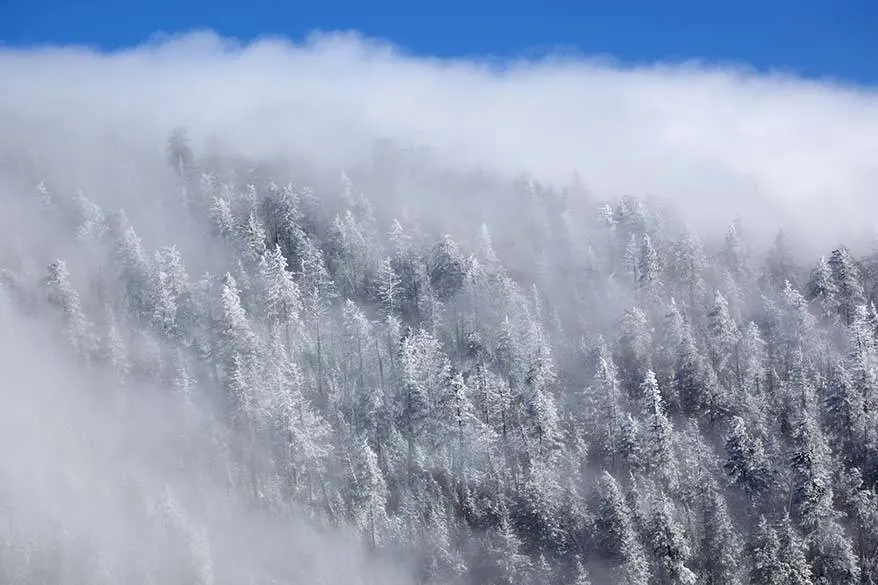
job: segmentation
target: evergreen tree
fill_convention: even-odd
[[[170,246],[155,252],[154,267],[150,289],[153,296],[149,303],[152,307],[152,322],[159,332],[169,337],[177,337],[183,334],[186,329],[192,325],[194,318],[194,311],[191,305],[191,295],[188,275],[181,255],[176,246]]]
[[[644,462],[647,470],[657,477],[661,479],[666,487],[672,488],[676,485],[678,472],[676,468],[676,462],[673,450],[672,438],[674,433],[673,428],[667,417],[655,375],[650,369],[641,385],[641,414],[645,429],[644,454]]]
[[[302,308],[300,290],[287,268],[287,261],[278,245],[264,253],[259,262],[259,271],[262,285],[263,305],[270,325],[274,327],[280,327],[283,332],[285,344],[289,351],[292,345],[292,333],[293,327],[298,321]]]
[[[725,267],[734,278],[740,279],[749,275],[750,267],[748,253],[741,234],[741,228],[740,223],[736,222],[728,226],[726,234],[720,253],[720,257]]]
[[[610,357],[606,355],[599,355],[593,383],[586,389],[584,398],[585,410],[583,414],[583,427],[587,432],[592,444],[592,453],[603,457],[605,461],[612,461],[616,451],[616,446],[619,440],[620,427],[624,411],[615,367]]]
[[[861,280],[860,271],[847,248],[842,247],[833,251],[828,262],[837,294],[837,310],[840,317],[845,324],[850,325],[854,319],[856,307],[865,304],[865,295]]]
[[[62,260],[55,260],[48,267],[48,274],[43,280],[43,285],[48,302],[60,311],[65,338],[75,352],[84,357],[89,357],[93,346],[91,327],[83,311],[78,293],[72,284],[66,263]]]
[[[126,215],[122,210],[109,215],[107,219],[109,226],[109,234],[113,251],[113,258],[117,276],[125,292],[124,297],[128,308],[133,316],[148,323],[152,313],[152,306],[150,302],[151,287],[149,286],[152,269],[141,241],[135,232]]]
[[[836,283],[833,278],[832,271],[825,257],[822,255],[819,261],[812,271],[807,286],[807,299],[818,307],[819,314],[824,318],[827,319],[836,314],[838,304]]]
[[[400,304],[401,286],[401,281],[394,269],[390,258],[386,258],[379,267],[376,279],[376,289],[375,294],[380,306],[386,314],[390,315],[395,313],[398,309]]]
[[[852,585],[860,583],[861,571],[855,553],[843,527],[834,519],[823,519],[811,537],[812,566],[815,583],[826,584]]]
[[[653,495],[651,506],[651,515],[647,526],[645,538],[649,544],[656,567],[655,576],[661,583],[688,585],[694,585],[698,578],[686,565],[690,560],[691,551],[682,526],[677,520],[673,509],[665,495],[659,491]]]
[[[808,534],[818,529],[823,523],[835,517],[835,512],[832,505],[833,493],[831,475],[831,452],[825,441],[825,437],[814,418],[806,412],[794,431],[792,456],[790,461],[793,481],[792,503],[795,516]]]
[[[786,282],[797,282],[798,271],[794,262],[791,243],[785,232],[781,228],[778,232],[766,259],[766,272],[764,276],[768,286],[774,290],[778,290],[782,289]]]
[[[782,560],[783,572],[786,583],[798,585],[809,585],[813,583],[812,579],[811,568],[807,560],[807,547],[796,531],[789,516],[784,514],[778,528],[778,534],[780,545],[780,556]]]
[[[683,235],[675,244],[673,248],[673,255],[671,263],[671,271],[675,280],[681,284],[681,290],[688,305],[690,312],[695,310],[695,299],[703,284],[702,272],[707,266],[707,261],[699,241],[690,231],[686,230]]]
[[[245,262],[245,266],[250,270],[255,269],[258,265],[267,248],[266,239],[267,238],[265,230],[255,212],[250,212],[247,216],[245,220],[240,223],[236,230],[242,257]]]
[[[355,525],[359,527],[367,537],[370,546],[374,547],[379,544],[381,535],[381,528],[385,521],[385,503],[387,496],[387,487],[378,464],[377,457],[366,441],[360,438],[353,440],[347,455],[350,476],[349,481],[348,497],[351,515]]]
[[[786,581],[787,571],[781,555],[781,546],[779,537],[776,530],[771,526],[764,516],[761,516],[750,542],[748,549],[750,560],[750,572],[749,577],[751,585],[784,585]]]
[[[738,343],[740,335],[737,325],[729,312],[728,303],[720,292],[716,291],[713,303],[708,312],[707,317],[708,332],[711,343],[711,357],[716,370],[727,384],[731,384],[735,380],[738,366]]]
[[[644,234],[640,247],[637,262],[637,281],[640,287],[650,292],[655,292],[657,288],[661,285],[661,268],[658,255],[648,235]]]
[[[761,441],[758,437],[753,437],[748,431],[743,420],[739,417],[734,417],[725,440],[726,460],[724,467],[733,485],[743,490],[747,497],[752,502],[770,490],[772,483],[771,473],[768,460]]]
[[[433,250],[429,262],[429,278],[431,287],[435,290],[440,301],[446,302],[462,288],[466,270],[464,257],[458,246],[450,236],[445,235],[441,241]]]
[[[228,199],[213,197],[210,210],[210,223],[213,234],[220,238],[230,241],[235,231],[233,214]]]
[[[744,582],[741,575],[742,545],[721,491],[710,481],[704,488],[702,507],[702,537],[699,558],[701,562],[699,572],[705,585],[742,585]]]
[[[611,566],[614,580],[629,585],[639,585],[648,583],[650,573],[643,547],[637,536],[627,504],[615,479],[608,472],[603,472],[597,483],[598,498],[594,530],[594,535],[598,549],[603,557]]]
[[[521,553],[522,544],[519,538],[515,533],[508,519],[504,516],[496,530],[492,531],[489,537],[489,557],[491,564],[489,575],[483,582],[493,585],[516,585],[530,570],[530,560]]]
[[[252,431],[261,416],[262,401],[260,396],[258,364],[259,353],[258,340],[251,327],[245,311],[241,305],[239,293],[235,279],[227,272],[223,279],[220,300],[220,312],[217,335],[219,345],[217,353],[221,372],[226,386],[230,394],[232,417]]]
[[[400,348],[400,390],[397,409],[401,431],[406,438],[408,446],[408,465],[411,470],[415,444],[429,429],[428,425],[435,422],[432,415],[442,390],[450,377],[449,363],[438,341],[428,332],[421,330],[405,337]]]

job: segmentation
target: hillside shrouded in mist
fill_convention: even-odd
[[[109,55],[65,47],[0,52],[0,582],[19,584],[577,583],[643,585],[858,585],[878,583],[878,251],[872,243],[878,144],[878,95],[841,86],[688,65],[632,69],[570,58],[515,64],[417,59],[350,35],[320,36],[302,47],[269,40],[245,47],[201,33]]]

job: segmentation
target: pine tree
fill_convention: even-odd
[[[791,585],[809,585],[813,584],[811,570],[807,558],[807,547],[796,531],[789,516],[785,514],[781,519],[778,529],[778,534],[780,545],[780,556],[782,563],[785,582]]]
[[[830,267],[824,255],[819,261],[812,271],[806,288],[807,292],[806,299],[817,306],[820,316],[827,319],[836,314],[838,303],[837,295],[838,291]]]
[[[538,325],[532,325],[531,330],[532,347],[530,362],[525,375],[524,417],[532,442],[536,444],[534,450],[537,456],[541,458],[555,452],[560,445],[559,419],[554,398],[549,389],[556,379],[555,366],[545,334]]]
[[[488,545],[492,568],[491,575],[485,582],[494,585],[516,585],[530,570],[530,563],[527,557],[521,553],[522,544],[520,538],[516,535],[508,518],[504,514],[498,527],[490,533]]]
[[[733,277],[739,280],[743,277],[748,276],[750,271],[749,260],[745,244],[740,233],[741,227],[739,223],[735,222],[728,227],[724,241],[720,253],[720,257],[725,267]]]
[[[265,214],[273,228],[274,237],[269,233],[269,239],[281,247],[292,266],[296,266],[302,244],[305,238],[305,234],[302,228],[303,219],[302,202],[302,191],[293,187],[292,183],[287,183],[277,192],[271,212]]]
[[[620,325],[621,333],[618,345],[618,363],[619,369],[622,374],[621,379],[630,396],[636,397],[638,388],[647,371],[651,367],[650,352],[652,344],[650,324],[646,314],[640,309],[636,307],[625,312]]]
[[[859,469],[853,468],[843,474],[840,480],[839,492],[846,512],[851,520],[850,532],[860,568],[863,582],[872,585],[878,578],[878,534],[878,496],[874,487],[870,489],[866,487],[862,474]]]
[[[863,306],[858,306],[854,313],[854,317],[849,329],[848,352],[846,362],[847,369],[852,387],[852,393],[856,395],[851,397],[852,402],[851,407],[856,408],[851,413],[851,422],[855,428],[861,424],[869,428],[869,416],[878,410],[878,346],[875,329],[868,309]],[[861,437],[864,443],[868,442],[867,437]]]
[[[335,298],[336,294],[335,285],[326,267],[322,251],[310,239],[306,239],[303,244],[299,277],[299,281],[304,321],[310,327],[316,364],[316,376],[318,387],[322,391],[324,379],[324,351],[325,321],[329,307]]]
[[[230,394],[232,417],[252,431],[260,418],[261,402],[258,374],[258,340],[251,327],[245,311],[241,305],[239,293],[235,279],[227,272],[223,279],[220,300],[220,312],[218,326],[218,355],[219,365],[227,388]]]
[[[671,504],[663,493],[659,491],[652,495],[650,518],[647,525],[645,539],[649,544],[656,568],[655,576],[659,582],[663,583],[685,585],[694,585],[698,577],[685,565],[690,561],[691,551],[682,526],[677,520]]]
[[[859,269],[847,248],[842,247],[833,251],[828,262],[837,293],[837,311],[844,323],[850,325],[854,319],[856,307],[865,304],[865,295],[861,280],[861,275]]]
[[[771,248],[768,253],[766,260],[766,272],[764,276],[768,286],[773,289],[778,290],[782,289],[786,282],[796,282],[797,278],[797,271],[795,263],[793,259],[792,246],[785,232],[782,228],[778,232]]]
[[[772,487],[772,481],[770,467],[761,440],[757,437],[753,437],[748,431],[742,418],[734,417],[731,422],[730,428],[725,438],[726,461],[723,466],[733,485],[743,490],[750,502],[756,501]]]
[[[394,270],[391,258],[385,258],[382,262],[379,268],[376,279],[376,297],[380,306],[387,315],[392,315],[398,310],[400,305],[401,285],[401,280]]]
[[[451,379],[449,389],[440,396],[437,406],[436,418],[440,425],[440,433],[439,442],[446,445],[451,454],[452,469],[458,478],[462,475],[466,464],[467,452],[478,422],[470,396],[471,392],[466,383],[461,372],[456,372]]]
[[[861,571],[852,545],[842,526],[834,519],[822,519],[816,530],[811,536],[811,548],[814,583],[822,584],[854,585],[860,583]]]
[[[489,274],[496,274],[502,267],[500,260],[495,251],[490,233],[487,225],[483,223],[480,227],[477,249],[477,257],[481,265],[483,265]]]
[[[624,411],[615,367],[609,355],[599,355],[593,382],[585,391],[584,402],[585,406],[583,414],[583,427],[588,434],[592,445],[591,452],[604,458],[605,461],[611,461],[616,452],[616,448],[619,438],[620,427]]]
[[[124,290],[124,298],[129,310],[134,317],[148,323],[153,315],[153,307],[150,301],[151,291],[150,283],[152,271],[152,267],[144,250],[140,239],[129,222],[125,213],[120,211],[112,214],[107,218],[117,276]]]
[[[630,412],[625,414],[620,423],[618,433],[617,446],[615,452],[621,462],[625,464],[630,471],[638,470],[645,467],[649,464],[646,455],[648,453],[643,425]]]
[[[831,469],[832,454],[825,440],[825,436],[813,416],[806,411],[794,431],[792,456],[790,462],[793,479],[793,490],[792,499],[797,518],[808,534],[819,527],[823,521],[834,517]]]
[[[705,585],[742,585],[744,581],[741,576],[742,546],[721,491],[712,482],[708,482],[702,494],[702,537],[699,557],[701,577]]]
[[[637,261],[637,282],[639,287],[648,292],[653,293],[661,286],[661,267],[657,251],[653,246],[652,242],[648,235],[644,234],[642,238]]]
[[[302,387],[302,376],[298,367],[288,359],[279,330],[273,334],[269,352],[265,361],[265,369],[262,379],[267,388],[272,401],[270,405],[275,431],[282,446],[282,465],[288,474],[289,487],[294,495],[301,497],[303,488],[307,497],[303,499],[311,503],[324,460],[329,452],[330,428],[305,397]]]
[[[76,235],[77,239],[86,244],[97,244],[103,236],[106,228],[104,211],[100,206],[89,200],[81,190],[76,190],[73,195],[73,219],[76,223]]]
[[[223,198],[213,197],[209,214],[212,232],[216,237],[230,241],[235,232],[235,223],[230,204],[228,200]]]
[[[649,581],[650,573],[643,547],[637,536],[627,504],[615,479],[608,472],[603,472],[597,483],[598,498],[594,530],[594,535],[598,549],[605,560],[613,567],[612,572],[615,579],[627,585],[645,585]]]
[[[787,573],[781,554],[781,545],[777,532],[769,523],[764,516],[761,516],[750,542],[748,549],[750,561],[750,572],[749,577],[751,585],[785,585]]]
[[[251,270],[256,268],[267,249],[266,238],[267,238],[265,230],[255,212],[250,212],[237,228],[237,236],[239,243],[241,256],[245,262],[246,267]]]
[[[65,338],[77,354],[83,357],[89,357],[93,348],[93,343],[91,327],[82,309],[79,295],[72,283],[66,264],[63,260],[55,260],[48,267],[48,274],[43,280],[43,286],[49,303],[60,310]]]
[[[762,428],[766,422],[764,419],[766,411],[765,405],[768,374],[766,370],[767,358],[766,345],[758,325],[752,321],[744,328],[738,348],[738,357],[736,366],[737,382],[737,394],[735,401],[741,413],[750,425],[754,425],[758,428]]]
[[[292,348],[292,332],[294,325],[298,322],[302,307],[300,290],[287,268],[287,261],[278,245],[265,252],[259,262],[259,270],[264,310],[271,326],[280,328],[283,332],[284,340],[289,352]]]
[[[675,281],[680,283],[690,312],[694,311],[696,297],[703,285],[702,271],[707,267],[707,262],[699,240],[687,229],[682,236],[675,244],[672,251],[671,270]]]
[[[175,337],[179,332],[177,318],[178,306],[168,282],[168,276],[163,270],[158,270],[155,275],[152,287],[154,294],[153,298],[150,304],[153,306],[151,322],[160,333],[169,337]]]
[[[691,335],[685,335],[682,340],[677,352],[673,383],[674,393],[678,396],[682,412],[691,417],[705,417],[712,422],[721,418],[727,411],[727,397],[721,393],[716,375],[711,367],[699,352]]]
[[[640,253],[636,235],[632,233],[626,246],[624,257],[624,268],[627,276],[632,284],[638,285],[640,281],[640,275],[639,271],[640,267],[639,257]]]
[[[360,296],[363,292],[366,285],[366,279],[376,262],[373,256],[376,246],[373,241],[373,235],[367,226],[363,225],[354,217],[354,213],[349,209],[342,214],[335,217],[331,234],[331,250],[327,257],[336,282],[341,292],[351,296]]]
[[[707,324],[708,332],[711,343],[711,355],[714,367],[727,384],[731,384],[735,377],[736,370],[738,366],[737,357],[737,346],[740,336],[737,325],[729,312],[728,304],[722,294],[717,290],[714,297],[713,303],[707,314]]]
[[[823,403],[826,427],[835,430],[829,438],[834,440],[833,447],[849,465],[861,465],[866,455],[867,444],[866,439],[868,422],[863,395],[856,386],[844,364],[836,362],[831,366],[826,384],[826,390]]]
[[[647,470],[662,481],[665,487],[672,488],[676,485],[678,473],[673,449],[672,438],[674,433],[673,428],[665,413],[665,409],[655,374],[649,369],[640,387],[641,395],[641,416],[645,426],[644,455],[644,462]]]
[[[410,470],[413,461],[415,444],[429,430],[428,426],[436,422],[432,415],[442,389],[450,377],[449,362],[437,339],[428,332],[421,330],[405,337],[402,342],[400,353],[400,390],[397,407],[400,429],[406,439],[408,447],[407,464]],[[435,439],[428,434],[427,439]]]
[[[150,303],[152,307],[152,322],[159,332],[169,337],[179,337],[194,323],[194,309],[192,305],[189,278],[180,253],[176,246],[170,246],[157,251],[154,258],[154,267],[150,289],[152,296]]]

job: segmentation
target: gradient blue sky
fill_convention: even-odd
[[[628,63],[699,58],[709,61],[746,63],[760,70],[778,69],[809,77],[826,77],[878,86],[878,0],[570,0],[565,2],[549,0],[453,0],[414,2],[378,0],[244,0],[0,0],[0,43],[11,45],[83,43],[109,49],[138,44],[157,32],[184,32],[207,27],[223,35],[248,40],[264,34],[282,35],[297,40],[313,30],[353,30],[390,41],[413,53],[442,56],[489,55],[502,56],[534,56],[559,47],[587,54],[610,55]]]

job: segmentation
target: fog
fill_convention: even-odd
[[[758,241],[784,228],[803,255],[820,253],[878,227],[878,91],[845,84],[694,62],[632,67],[608,60],[562,54],[535,61],[424,58],[355,34],[316,34],[300,45],[273,38],[246,44],[203,32],[156,40],[132,49],[107,53],[84,47],[0,48],[0,268],[10,267],[36,282],[51,261],[64,258],[94,329],[105,327],[101,311],[124,311],[99,295],[106,250],[64,230],[64,219],[46,212],[33,185],[46,180],[53,197],[69,197],[79,189],[107,210],[124,209],[147,249],[179,245],[194,283],[204,271],[233,271],[227,252],[167,205],[167,194],[180,190],[180,182],[167,163],[168,136],[183,127],[194,151],[297,164],[295,182],[341,192],[340,170],[351,170],[383,221],[400,215],[440,232],[474,236],[486,209],[499,224],[491,228],[509,271],[535,269],[514,255],[529,253],[501,218],[521,215],[500,186],[524,174],[559,190],[579,179],[582,204],[634,194],[672,205],[693,230],[717,240],[738,216]],[[244,440],[219,423],[222,400],[208,391],[193,407],[171,399],[161,379],[121,383],[103,366],[85,366],[64,347],[54,318],[13,308],[13,300],[0,298],[0,562],[22,571],[22,582],[44,565],[60,570],[45,581],[79,583],[77,574],[102,574],[108,582],[266,583],[406,582],[411,562],[368,554],[356,530],[293,505],[276,506],[283,488],[268,480],[252,495],[242,469],[273,469],[267,449],[257,449],[245,465],[234,447]],[[388,144],[410,154],[411,169],[378,159]],[[310,332],[284,349],[310,357]],[[386,532],[405,542],[403,522],[387,521]],[[385,366],[395,358],[375,348],[383,387]],[[360,355],[360,377],[378,376]],[[166,363],[177,338],[156,350]],[[605,300],[613,315],[630,298]],[[318,334],[316,371],[322,374],[323,358]],[[243,283],[244,297],[259,287]],[[474,175],[483,182],[462,188]]]
[[[695,62],[632,67],[606,60],[564,55],[535,61],[436,59],[409,56],[397,48],[353,34],[316,34],[300,46],[272,38],[244,45],[206,32],[156,40],[144,46],[109,54],[73,47],[45,47],[0,51],[0,75],[5,81],[0,106],[4,141],[52,152],[52,163],[83,172],[88,179],[124,164],[121,157],[155,154],[171,129],[182,124],[199,144],[211,138],[244,153],[269,156],[303,151],[324,165],[337,166],[359,159],[376,138],[392,138],[404,145],[430,145],[442,161],[456,168],[478,165],[511,174],[526,172],[539,179],[565,185],[577,171],[589,189],[600,197],[652,194],[676,202],[693,224],[725,225],[737,214],[769,232],[781,225],[831,243],[850,230],[873,229],[878,135],[878,93],[873,89]],[[130,180],[146,192],[151,177],[138,162]]]
[[[4,298],[0,315],[0,399],[4,403],[0,413],[0,554],[3,583],[293,583],[405,583],[404,564],[394,567],[368,559],[364,548],[350,531],[326,526],[304,510],[259,504],[274,495],[269,493],[255,499],[242,493],[228,437],[217,437],[217,428],[209,424],[213,411],[210,403],[198,403],[185,410],[160,386],[120,386],[98,370],[84,371],[46,325],[18,317]]]

